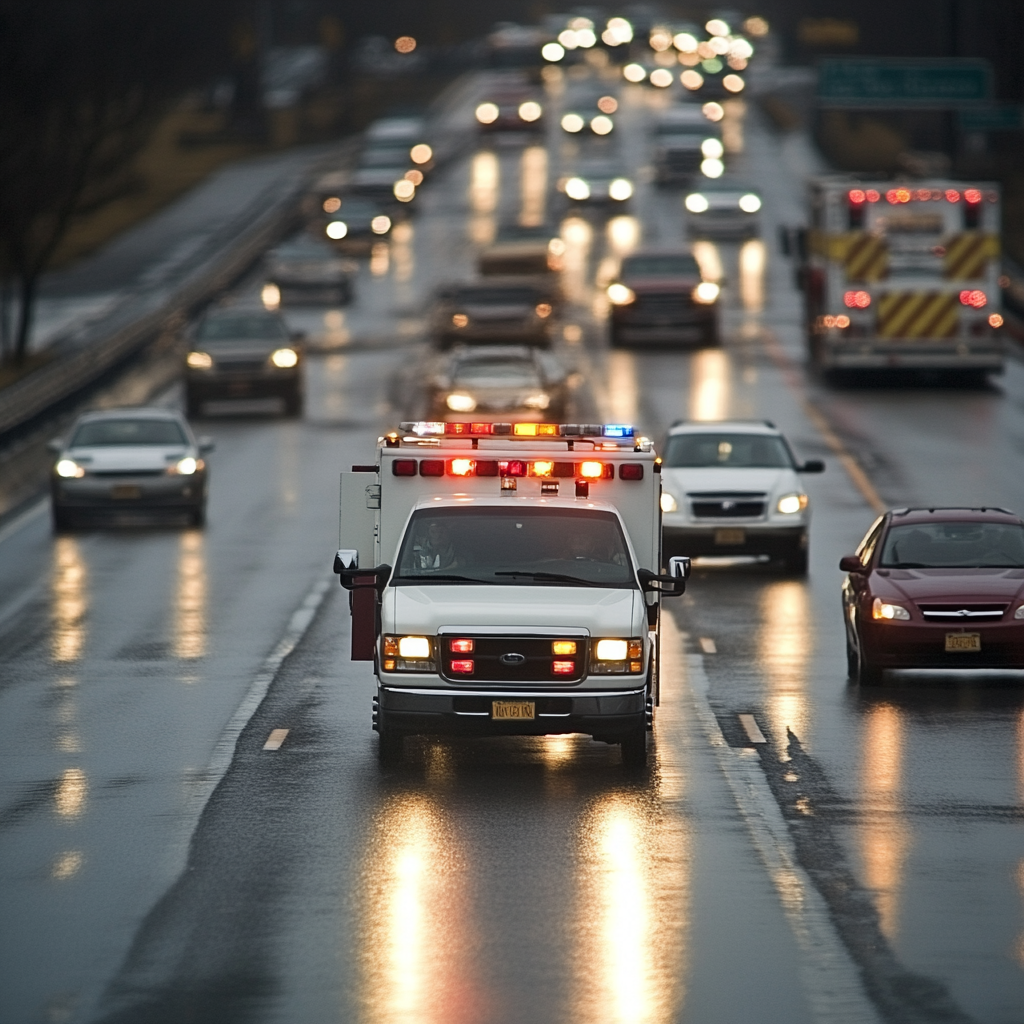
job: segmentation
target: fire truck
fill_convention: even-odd
[[[997,185],[940,180],[906,183],[852,181],[848,178],[826,177],[810,182],[810,229],[800,237],[801,263],[797,279],[804,292],[810,362],[821,371],[897,368],[908,369],[1001,372],[1004,362],[999,284],[1000,193]]]
[[[416,734],[519,735],[582,733],[621,747],[624,765],[644,765],[658,695],[659,610],[662,597],[683,593],[691,564],[685,556],[672,557],[668,574],[661,574],[661,464],[650,441],[623,424],[409,422],[378,440],[375,462],[341,473],[339,546],[333,566],[350,595],[352,660],[372,661],[377,682],[372,715],[383,763],[401,760],[405,737]]]

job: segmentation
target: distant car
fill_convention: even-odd
[[[698,104],[677,104],[662,112],[656,120],[653,141],[653,162],[656,182],[660,185],[686,185],[700,176],[701,165],[706,158],[720,159],[724,152],[721,137],[721,127],[707,118]]]
[[[635,186],[622,163],[616,159],[607,157],[597,157],[581,160],[559,180],[558,187],[572,206],[596,205],[623,209],[634,194]]]
[[[352,261],[340,258],[328,243],[305,235],[301,235],[267,252],[264,263],[266,283],[277,288],[280,304],[325,303],[347,304],[352,298],[355,265]]]
[[[694,257],[686,250],[648,250],[637,251],[623,259],[618,276],[606,289],[610,304],[610,342],[614,346],[642,343],[685,343],[712,346],[719,344],[718,309],[719,285],[703,281],[700,269]]]
[[[554,310],[553,297],[542,288],[515,278],[492,278],[469,284],[448,286],[438,290],[432,317],[432,332],[438,345],[445,349],[454,344],[485,343],[522,343],[546,347],[550,345],[550,324]]]
[[[474,113],[478,128],[483,133],[515,131],[520,132],[538,132],[544,130],[543,105],[538,95],[528,88],[511,87],[498,91],[486,98],[476,106]]]
[[[323,234],[335,248],[343,252],[348,252],[369,246],[375,241],[389,237],[393,226],[392,217],[386,212],[384,204],[363,197],[343,195],[327,195],[321,202],[323,213]]]
[[[687,214],[689,232],[692,237],[727,238],[738,239],[756,237],[761,233],[760,224],[761,196],[757,190],[731,181],[706,179],[685,196],[684,204]]]
[[[434,379],[432,387],[431,416],[441,420],[471,417],[481,421],[508,418],[524,421],[561,422],[566,413],[567,391],[565,372],[552,354],[524,346],[460,347],[454,349]]]
[[[1024,669],[1024,519],[1012,512],[994,508],[901,508],[887,512],[872,525],[854,553],[841,558],[839,568],[847,573],[842,589],[849,675],[863,684],[880,683],[884,669]]]
[[[558,236],[558,230],[545,225],[535,226],[507,225],[499,228],[494,242],[482,250],[478,258],[478,269],[482,276],[537,276],[546,277],[562,270],[565,244]]]
[[[205,402],[218,399],[281,398],[286,416],[301,416],[304,403],[303,367],[301,348],[297,339],[290,336],[281,316],[261,309],[227,308],[211,311],[199,323],[186,358],[186,393],[189,418],[200,415]]]
[[[213,442],[206,438],[196,439],[184,417],[172,410],[157,408],[127,408],[88,413],[78,418],[65,439],[52,440],[50,447],[57,457],[51,473],[51,503],[53,527],[62,532],[79,524],[128,512],[159,512],[184,515],[193,526],[203,526],[206,516],[208,471],[203,457],[213,449]]]
[[[799,463],[781,432],[770,423],[759,421],[699,422],[679,423],[670,429],[663,454],[662,477],[663,540],[667,553],[700,556],[764,555],[781,559],[787,571],[799,576],[807,573],[811,509],[799,474],[823,472],[825,464],[818,460]]]

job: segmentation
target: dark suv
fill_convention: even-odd
[[[200,415],[205,402],[218,399],[281,398],[286,416],[297,416],[302,414],[304,399],[301,349],[288,331],[281,317],[261,309],[220,309],[207,314],[196,329],[186,361],[186,390],[188,416],[193,417]]]

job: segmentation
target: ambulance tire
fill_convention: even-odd
[[[381,765],[390,766],[400,764],[404,756],[404,734],[388,726],[385,717],[381,713],[378,728],[379,735],[378,744],[378,759]]]
[[[648,733],[646,722],[641,722],[640,724],[624,736],[621,741],[622,755],[623,766],[630,769],[641,769],[647,766],[647,747]]]

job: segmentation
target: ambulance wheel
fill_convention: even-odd
[[[647,761],[647,743],[648,731],[644,720],[621,739],[622,757],[623,765],[628,768],[636,769],[646,767]]]
[[[381,765],[396,765],[402,762],[404,755],[404,735],[388,726],[382,714],[378,729],[379,733],[378,748],[378,759]]]

